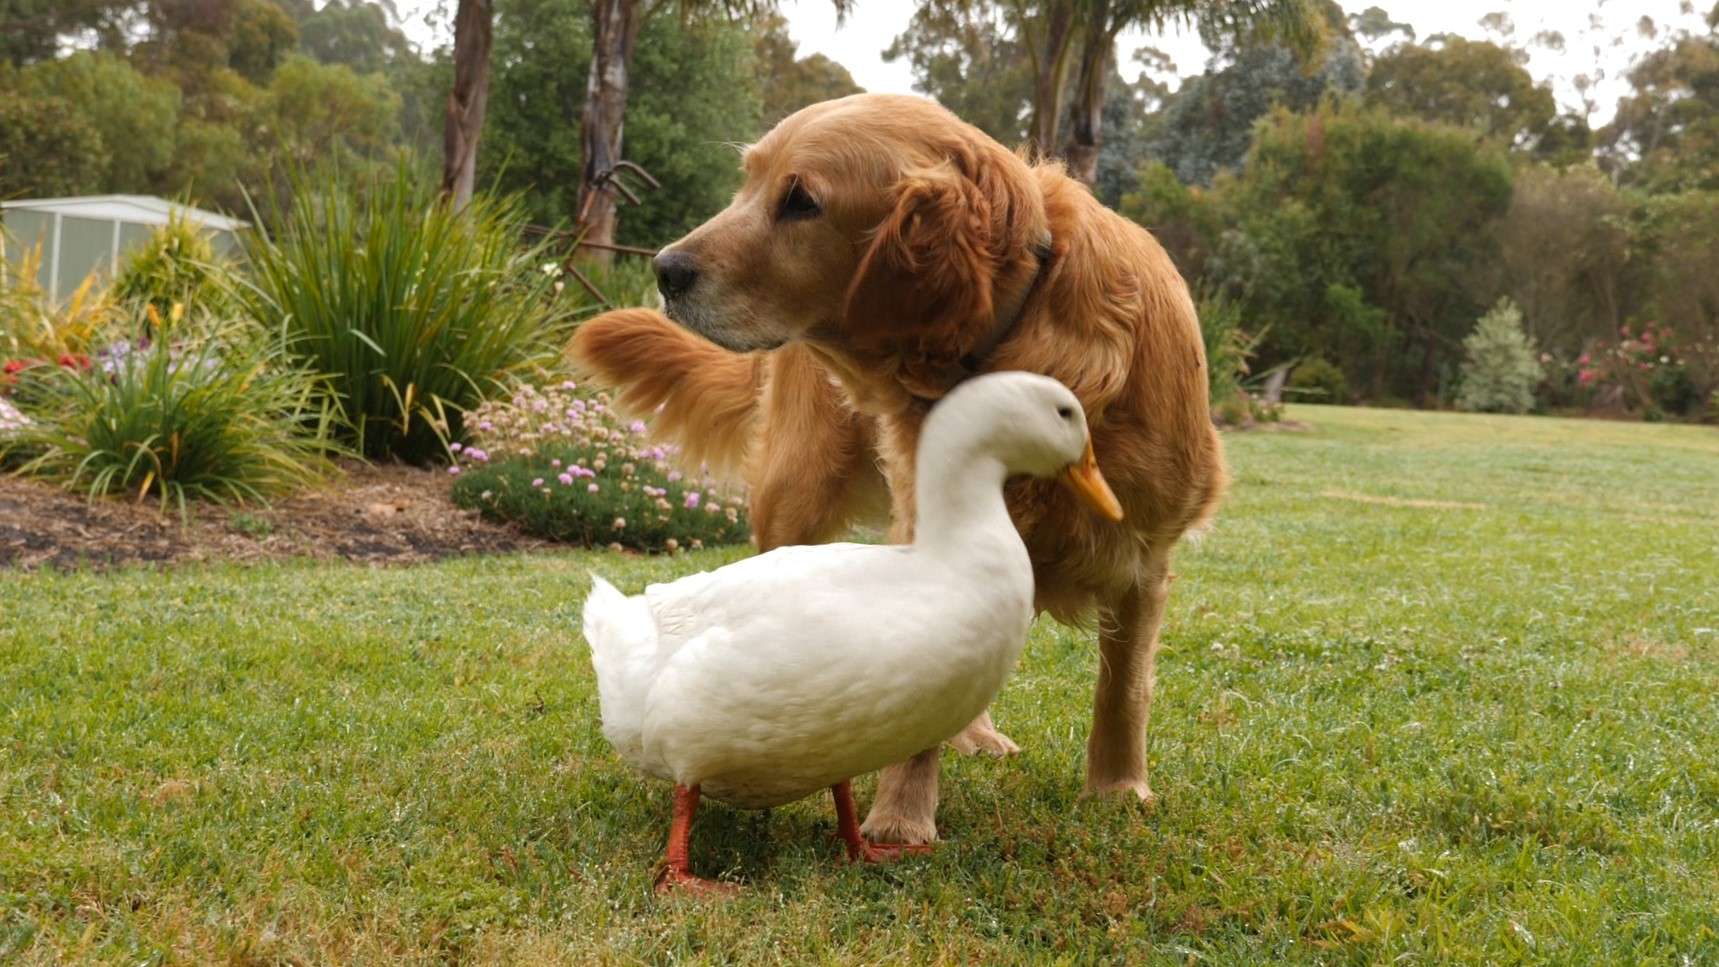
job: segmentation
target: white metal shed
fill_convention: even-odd
[[[238,247],[237,232],[249,226],[247,222],[147,195],[101,195],[0,202],[0,219],[7,234],[5,250],[9,261],[19,262],[32,247],[41,245],[40,280],[44,290],[57,300],[70,294],[93,272],[109,277],[127,251],[147,240],[156,229],[176,217],[207,229],[217,254],[229,254]]]

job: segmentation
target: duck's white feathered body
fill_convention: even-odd
[[[1121,510],[1098,474],[1078,401],[1067,388],[1047,377],[1008,372],[978,377],[954,389],[927,417],[916,457],[916,536],[911,546],[840,544],[784,548],[626,597],[597,577],[584,609],[584,633],[593,650],[605,733],[623,758],[642,770],[742,806],[765,807],[788,802],[939,746],[978,716],[998,693],[1019,657],[1033,616],[1033,576],[1028,554],[1004,504],[1002,488],[1009,474],[1068,475],[1104,492],[1099,504],[1119,520]]]
[[[707,573],[649,587],[639,596],[625,597],[598,577],[584,609],[585,634],[592,647],[605,733],[622,758],[638,769],[745,807],[766,807],[796,800],[838,782],[906,759],[955,735],[990,704],[1017,662],[1033,616],[1032,567],[1011,526],[1002,541],[979,533],[954,559],[923,547],[846,544],[784,548]]]

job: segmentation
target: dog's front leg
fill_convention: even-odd
[[[933,748],[917,755],[903,763],[889,767],[880,772],[874,800],[862,828],[863,834],[873,842],[912,845],[932,843],[936,840],[935,814],[938,800],[939,748]]]
[[[1101,610],[1100,665],[1096,689],[1093,726],[1088,743],[1087,776],[1084,795],[1130,795],[1149,804],[1154,798],[1147,781],[1147,733],[1155,682],[1155,661],[1160,639],[1159,635],[1169,589],[1168,550],[1161,549],[1150,556],[1136,585]]]

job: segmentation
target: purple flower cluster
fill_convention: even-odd
[[[612,486],[624,502],[629,494],[643,498],[642,504],[629,504],[639,511],[666,523],[679,508],[723,515],[735,523],[745,501],[738,493],[720,494],[707,471],[690,476],[674,464],[678,448],[649,441],[646,421],[625,419],[612,409],[608,394],[584,392],[570,380],[541,387],[523,386],[506,399],[485,402],[466,417],[471,443],[449,445],[455,459],[450,474],[496,459],[519,457],[529,460],[550,448],[561,455],[549,460],[545,471],[531,480],[531,488],[548,496],[583,486],[583,494],[597,494]]]

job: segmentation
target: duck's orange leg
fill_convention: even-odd
[[[845,780],[831,786],[838,819],[838,834],[846,846],[847,857],[850,862],[881,863],[898,861],[906,855],[924,855],[933,852],[933,844],[921,844],[872,843],[861,834],[851,790],[851,782]]]
[[[683,891],[697,895],[726,896],[738,892],[738,886],[700,878],[691,872],[689,859],[691,828],[700,800],[700,788],[696,785],[689,787],[677,784],[675,788],[671,828],[663,867],[656,878],[655,889],[658,894]]]

